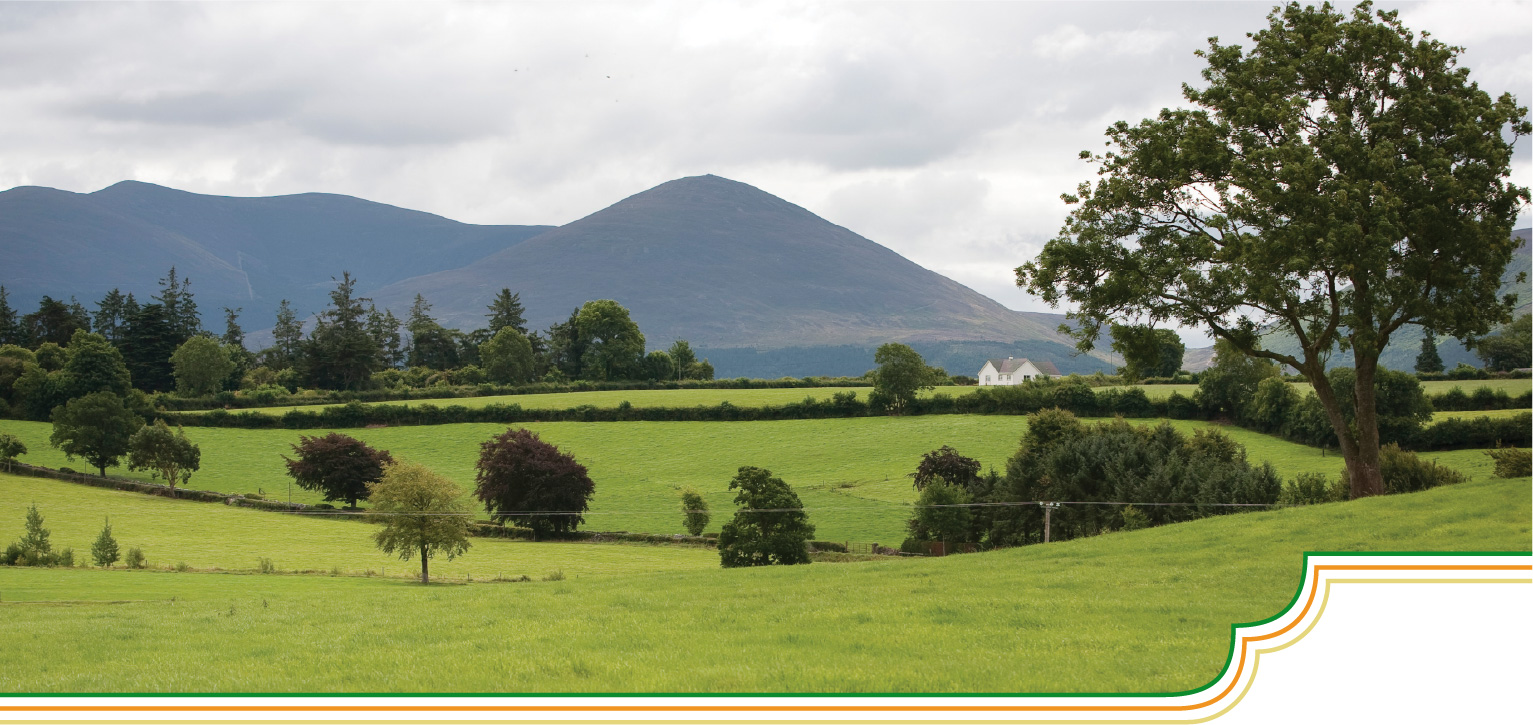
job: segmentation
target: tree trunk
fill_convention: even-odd
[[[428,568],[429,569],[426,544],[421,544],[421,580],[423,585],[429,584]]]
[[[1363,470],[1359,442],[1352,433],[1342,413],[1336,391],[1331,386],[1325,374],[1323,364],[1317,361],[1313,361],[1303,372],[1310,381],[1335,431],[1339,445],[1347,470],[1355,472]],[[1358,498],[1358,476],[1352,475],[1352,498]]]
[[[1377,356],[1369,356],[1355,360],[1356,367],[1355,392],[1355,420],[1358,452],[1357,461],[1348,460],[1352,499],[1384,494],[1380,458],[1380,441],[1377,422],[1375,381],[1377,368]]]

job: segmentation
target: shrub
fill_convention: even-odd
[[[927,553],[926,542],[916,537],[908,537],[901,544],[899,551],[905,553],[923,555]]]
[[[1435,462],[1418,458],[1414,452],[1402,450],[1398,444],[1390,443],[1380,449],[1380,468],[1386,494],[1408,493],[1425,490],[1439,486],[1461,483],[1468,479],[1463,474]],[[1343,467],[1342,476],[1350,489],[1350,473]]]
[[[258,559],[258,571],[262,574],[271,574],[276,573],[276,568],[271,559],[266,557],[262,557]]]
[[[683,513],[683,526],[693,536],[700,536],[710,521],[710,516],[706,500],[695,490],[688,489],[681,495],[681,502]]]
[[[174,568],[175,571],[183,573],[189,571],[190,571],[190,566],[186,562],[182,561],[177,563]]]
[[[843,542],[817,541],[809,541],[809,546],[812,550],[817,551],[826,552],[825,551],[841,553],[848,553],[848,548]]]
[[[1506,447],[1485,451],[1495,462],[1495,476],[1505,478],[1527,478],[1533,475],[1533,450]]]
[[[1339,479],[1333,484],[1326,475],[1319,473],[1304,473],[1297,476],[1285,486],[1277,502],[1292,505],[1308,505],[1347,500],[1349,492],[1345,485],[1345,479]]]
[[[1152,525],[1150,518],[1141,511],[1130,505],[1124,507],[1120,513],[1123,523],[1122,530],[1127,531],[1132,531],[1146,528]]]
[[[562,569],[554,569],[543,577],[543,581],[548,581],[553,582],[565,580],[565,575],[562,571]]]
[[[132,547],[128,551],[124,561],[126,567],[130,569],[142,569],[147,568],[147,562],[144,554],[140,548],[136,547]]]

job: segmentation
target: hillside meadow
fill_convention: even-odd
[[[0,688],[7,692],[669,692],[673,693],[870,692],[1170,692],[1197,688],[1216,677],[1228,657],[1230,624],[1266,618],[1285,608],[1299,583],[1304,551],[1527,551],[1530,533],[1528,481],[1496,479],[1353,502],[1233,515],[1140,531],[946,558],[779,567],[598,573],[559,581],[422,586],[393,578],[1,568]],[[248,512],[270,531],[211,532],[204,546],[214,553],[246,536],[268,536],[272,547],[293,546],[312,524],[288,515]],[[319,522],[336,530],[361,529],[353,523]],[[523,544],[552,549],[564,544]]]
[[[597,488],[583,529],[599,531],[682,533],[679,493],[688,487],[701,491],[715,515],[709,531],[717,531],[734,506],[728,483],[740,465],[766,467],[795,487],[822,539],[899,545],[915,494],[908,478],[924,453],[947,444],[999,471],[1017,448],[1027,425],[1023,416],[944,415],[932,416],[741,422],[696,422],[538,423],[525,426],[569,452],[588,468]],[[265,493],[269,499],[287,500],[290,483],[282,458],[302,434],[321,434],[325,431],[186,428],[187,435],[202,448],[202,469],[191,478],[190,487],[229,493]],[[479,444],[507,428],[493,423],[344,430],[397,456],[423,463],[472,490]],[[1336,454],[1232,426],[1218,426],[1246,449],[1252,463],[1270,462],[1284,479],[1312,471],[1337,476],[1343,463]],[[70,462],[48,443],[49,424],[0,420],[0,431],[18,434],[31,451],[21,460],[38,465],[87,469],[83,461]],[[1490,460],[1479,451],[1463,450],[1422,454],[1478,478],[1490,474]],[[320,495],[292,486],[291,500],[318,504]],[[1217,423],[1180,420],[1168,422],[1185,433]],[[148,480],[148,473],[109,468],[109,473]]]

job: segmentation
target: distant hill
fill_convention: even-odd
[[[871,348],[889,340],[923,344],[946,360],[945,347],[954,343],[1031,344],[1067,370],[1073,342],[1056,331],[1060,315],[1018,313],[855,233],[752,186],[711,175],[674,180],[635,195],[591,215],[457,269],[403,280],[372,293],[377,301],[399,311],[421,292],[448,325],[469,328],[482,324],[485,306],[502,286],[521,292],[531,326],[542,328],[568,317],[570,311],[589,299],[612,298],[629,308],[653,349],[683,337],[715,358],[720,375],[857,373],[872,368]],[[1108,366],[1099,358],[1082,357],[1075,366],[1093,370]],[[966,360],[955,360],[950,372],[972,374]],[[977,371],[982,356],[970,361]]]
[[[1525,228],[1513,231],[1513,237],[1522,240],[1502,276],[1500,295],[1513,294],[1518,295],[1518,306],[1513,313],[1514,317],[1529,313],[1533,306],[1533,298],[1530,294],[1530,284],[1533,280],[1533,274],[1530,270],[1530,238],[1533,234],[1533,229]],[[1380,364],[1393,370],[1414,371],[1416,357],[1419,353],[1423,331],[1418,325],[1407,325],[1395,334],[1380,356]],[[1477,367],[1482,364],[1478,357],[1455,339],[1439,337],[1437,341],[1438,352],[1446,367],[1451,369],[1461,362]],[[1188,349],[1185,358],[1184,368],[1193,371],[1203,370],[1212,364],[1212,348]],[[1274,333],[1264,336],[1263,342],[1267,349],[1297,352],[1298,347],[1291,336],[1285,333]],[[1328,368],[1350,367],[1352,363],[1351,355],[1335,351],[1328,363]],[[1520,283],[1516,280],[1519,274],[1527,275],[1528,279]]]
[[[41,187],[19,187],[0,193],[0,283],[7,288],[13,306],[29,312],[41,295],[74,296],[90,306],[113,286],[146,298],[158,289],[157,281],[173,265],[189,279],[208,326],[217,327],[218,306],[243,306],[248,329],[270,325],[279,299],[291,299],[302,315],[324,306],[333,277],[348,269],[365,286],[380,286],[426,272],[458,267],[521,242],[552,227],[468,225],[433,215],[341,195],[315,194],[247,198],[203,195],[127,180],[94,193],[82,194]]]

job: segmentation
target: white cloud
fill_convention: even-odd
[[[1212,35],[1230,43],[1263,26],[1271,3],[1140,2],[872,3],[416,3],[0,4],[0,188],[32,183],[88,192],[130,177],[205,193],[256,195],[321,191],[344,193],[479,223],[566,223],[640,190],[680,176],[713,173],[758,185],[1015,307],[1041,308],[1010,283],[1010,272],[1057,232],[1066,210],[1058,196],[1092,175],[1075,154],[1101,148],[1103,128],[1119,119],[1134,121],[1181,102],[1181,83],[1198,81],[1198,51]],[[1486,90],[1531,98],[1529,3],[1407,4],[1404,22],[1467,48],[1463,60]],[[1529,141],[1523,140],[1515,167],[1518,184],[1530,185]]]

